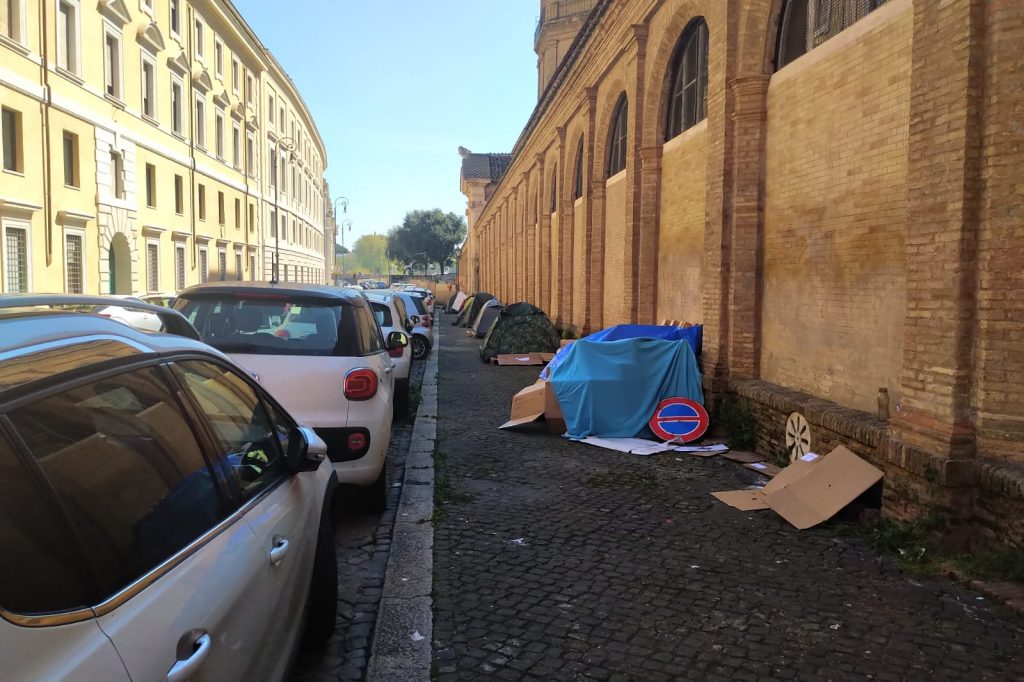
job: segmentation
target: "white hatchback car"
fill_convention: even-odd
[[[387,289],[377,291],[368,291],[364,293],[370,303],[371,309],[385,337],[396,331],[405,334],[411,330],[405,328],[407,316],[403,300]],[[389,352],[395,363],[395,416],[405,415],[409,407],[410,378],[413,359],[412,347],[408,344],[404,347],[397,347]]]
[[[281,401],[285,408],[303,423],[312,426],[326,444],[340,482],[362,487],[367,509],[384,510],[388,496],[386,463],[393,415],[394,360],[388,353],[409,343],[405,334],[395,333],[385,340],[364,295],[354,289],[301,283],[217,282],[191,287],[180,293],[174,306],[193,324],[205,342],[229,355]]]
[[[431,351],[434,341],[433,322],[430,314],[427,310],[422,296],[411,292],[395,292],[404,302],[409,314],[409,321],[412,327],[411,333],[412,339],[413,355],[415,359],[425,359]]]
[[[69,311],[13,309],[19,305],[53,305],[56,295],[41,302],[29,296],[0,299],[0,511],[0,656],[5,680],[275,680],[283,678],[303,632],[323,644],[334,630],[337,604],[337,566],[329,503],[337,478],[324,456],[327,447],[311,430],[301,427],[278,403],[223,354],[198,341],[171,335],[147,333],[114,321]]]

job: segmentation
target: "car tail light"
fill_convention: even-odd
[[[378,379],[376,373],[369,369],[363,368],[352,370],[346,375],[344,385],[344,394],[347,399],[359,401],[372,399],[376,394],[378,387]]]
[[[388,351],[389,356],[393,358],[401,358],[404,350],[404,346],[400,346],[393,348]]]
[[[423,325],[429,327],[431,324],[431,316],[428,314],[424,314],[422,318]]]
[[[353,432],[348,435],[347,442],[348,449],[351,451],[359,451],[366,447],[367,443],[367,436],[361,432]]]

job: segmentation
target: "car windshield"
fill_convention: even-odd
[[[349,356],[354,354],[357,343],[356,335],[350,331],[353,323],[346,314],[345,307],[324,301],[240,292],[236,294],[180,296],[174,305],[196,328],[203,341],[226,353],[285,355]]]

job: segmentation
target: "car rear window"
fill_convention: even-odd
[[[421,316],[427,313],[423,300],[420,296],[413,294],[408,294],[406,300],[411,300],[416,309]]]
[[[373,314],[378,324],[382,327],[389,327],[393,326],[393,321],[391,311],[389,306],[383,303],[371,301],[370,304]]]
[[[174,306],[196,327],[203,341],[226,353],[317,356],[355,356],[374,351],[365,348],[361,337],[356,330],[356,322],[348,306],[332,305],[332,301],[240,292],[229,294],[209,294],[179,297]]]

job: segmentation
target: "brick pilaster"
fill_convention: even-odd
[[[729,161],[732,166],[731,210],[729,214],[730,266],[728,278],[729,350],[729,376],[735,379],[755,379],[759,377],[760,339],[760,285],[762,281],[760,259],[763,205],[766,97],[770,75],[735,78],[728,85],[733,101],[733,112],[731,120],[732,153]]]
[[[974,455],[975,445],[970,403],[973,335],[976,310],[978,215],[981,186],[981,99],[984,71],[984,0],[915,0],[914,4],[907,178],[906,297],[903,368],[901,376],[902,404],[890,424],[893,435],[919,448],[952,458]]]
[[[625,270],[623,280],[625,291],[619,302],[620,308],[620,319],[636,323],[639,319],[639,301],[646,299],[645,303],[655,297],[648,294],[652,288],[656,290],[656,281],[651,281],[644,287],[642,296],[640,285],[642,192],[640,166],[640,151],[645,123],[645,81],[648,28],[647,24],[636,24],[631,27],[633,35],[633,47],[635,51],[635,70],[631,75],[633,79],[633,100],[630,104],[631,118],[629,134],[629,151],[627,158],[628,197],[626,203],[623,262]]]
[[[662,144],[638,149],[639,161],[638,185],[640,194],[638,267],[634,288],[643,288],[644,295],[640,296],[637,302],[637,322],[642,324],[659,323],[655,318],[657,308],[658,276],[658,256],[660,224],[660,201]]]
[[[1021,170],[1024,166],[1024,147],[1019,123],[1024,107],[1024,51],[1020,48],[1024,33],[1024,2],[990,2],[985,4],[986,59],[983,104],[986,112],[983,133],[984,156],[983,175],[985,199],[982,205],[978,253],[974,404],[978,452],[988,456],[1024,461],[1024,298],[1021,276],[1021,256],[1024,252],[1024,229],[1020,226],[1024,212],[1024,196],[1021,192]]]
[[[558,221],[559,255],[558,281],[552,281],[552,296],[558,296],[557,315],[557,324],[562,325],[572,324],[572,300],[574,276],[572,263],[573,235],[573,204],[569,180],[571,171],[568,165],[566,143],[567,130],[563,125],[557,128],[558,137],[559,171],[556,181],[559,185],[557,196]]]

